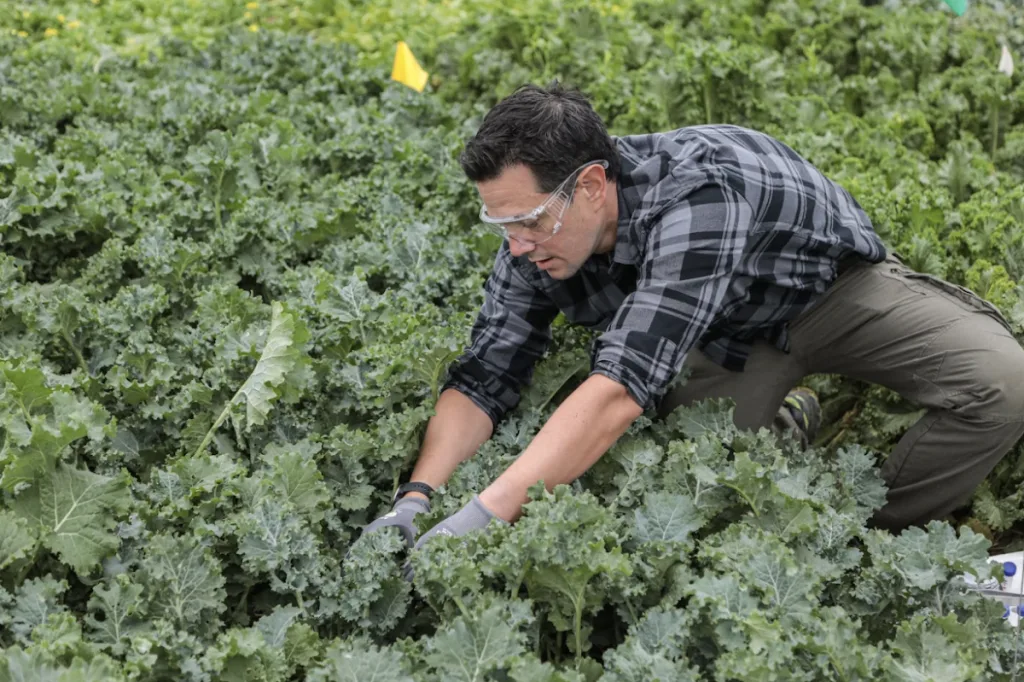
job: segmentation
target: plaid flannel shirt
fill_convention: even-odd
[[[808,308],[836,277],[839,261],[852,255],[870,262],[882,262],[887,252],[866,214],[850,194],[781,142],[759,132],[727,125],[685,127],[671,132],[613,138],[620,155],[617,239],[613,252],[593,255],[572,278],[557,281],[524,258],[513,258],[504,242],[485,285],[485,300],[471,331],[471,346],[452,364],[444,387],[460,390],[497,423],[519,402],[521,388],[531,381],[534,366],[550,346],[550,324],[560,311],[568,321],[601,331],[591,350],[592,374],[601,374],[621,383],[643,409],[655,408],[691,350],[697,347],[722,367],[741,372],[754,341],[764,339],[789,352],[787,324]]]

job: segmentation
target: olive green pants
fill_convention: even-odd
[[[894,531],[941,517],[968,502],[975,488],[1024,434],[1024,351],[994,307],[962,287],[910,270],[893,254],[880,264],[857,264],[845,272],[815,305],[791,323],[791,353],[784,353],[766,342],[756,344],[743,372],[726,371],[695,349],[684,362],[691,375],[667,394],[658,410],[662,416],[681,404],[708,397],[727,397],[736,401],[735,420],[740,428],[771,427],[786,394],[808,374],[832,373],[888,387],[928,411],[907,431],[882,465],[882,476],[889,488],[886,505],[877,513],[871,524]]]

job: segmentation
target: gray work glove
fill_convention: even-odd
[[[417,530],[414,521],[414,515],[421,513],[429,513],[431,508],[429,501],[416,497],[411,497],[407,495],[398,500],[390,511],[367,525],[364,529],[362,536],[386,527],[395,527],[399,529],[407,545],[411,548],[415,539]]]
[[[495,515],[483,505],[478,496],[474,496],[462,509],[443,520],[421,536],[415,545],[414,550],[418,550],[432,538],[438,535],[461,536],[471,531],[487,527],[492,519],[497,519],[502,525],[509,525],[506,521]],[[405,578],[411,582],[413,574],[410,562],[406,562],[404,569]]]

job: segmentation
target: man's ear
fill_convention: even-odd
[[[603,201],[604,196],[607,186],[607,181],[604,170],[600,166],[596,166],[593,173],[589,172],[583,179],[582,183],[582,188],[589,200],[596,201]]]

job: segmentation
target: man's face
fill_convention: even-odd
[[[509,248],[514,257],[525,255],[541,269],[554,279],[566,279],[574,275],[594,252],[601,233],[603,220],[604,170],[600,165],[591,165],[575,176],[575,190],[571,204],[564,206],[564,201],[556,201],[534,221],[505,225],[510,235]],[[489,215],[497,217],[511,216],[528,213],[549,199],[551,194],[540,192],[532,172],[524,164],[506,168],[496,179],[477,183],[478,190]],[[560,217],[562,225],[553,237],[548,238]],[[573,178],[565,187],[565,193],[573,193]]]

